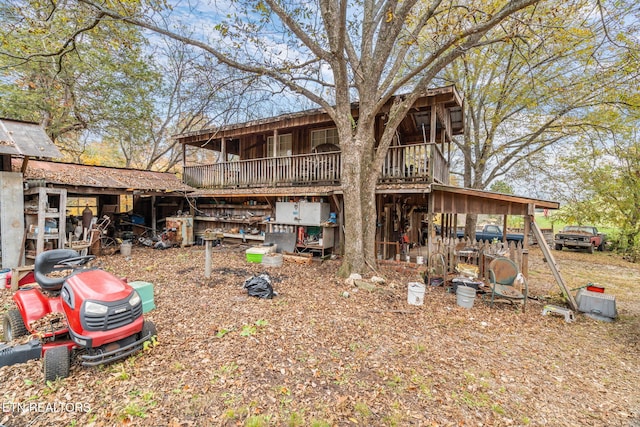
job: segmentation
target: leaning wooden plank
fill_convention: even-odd
[[[531,228],[534,234],[540,243],[540,247],[544,255],[544,259],[551,270],[553,275],[556,280],[569,304],[570,308],[575,311],[578,311],[578,305],[573,295],[571,294],[562,277],[559,270],[558,265],[555,260],[538,225],[532,219],[531,224]]]

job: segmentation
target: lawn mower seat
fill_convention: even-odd
[[[74,250],[70,249],[55,249],[40,253],[35,259],[34,272],[35,277],[38,284],[43,290],[52,292],[55,291],[59,291],[68,275],[64,275],[60,277],[48,277],[47,275],[55,271],[70,270],[73,267],[58,265],[60,262],[70,258],[78,257],[78,253]]]

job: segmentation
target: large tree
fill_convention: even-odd
[[[83,157],[87,143],[104,129],[116,123],[125,126],[153,109],[150,94],[157,85],[159,77],[145,52],[146,40],[142,38],[140,29],[115,22],[105,23],[95,17],[79,20],[75,11],[62,9],[53,17],[48,9],[39,7],[40,3],[27,1],[18,3],[3,2],[0,6],[0,22],[2,29],[0,48],[0,68],[2,75],[0,82],[0,116],[42,123],[53,140],[63,149],[68,159],[79,160]]]
[[[601,106],[622,103],[619,92],[640,77],[633,55],[628,55],[630,42],[616,36],[630,32],[637,35],[637,30],[623,24],[635,6],[627,2],[618,2],[605,12],[589,0],[554,4],[540,3],[535,12],[546,18],[538,25],[521,29],[521,37],[511,39],[509,43],[493,44],[472,51],[455,61],[443,74],[445,80],[458,84],[464,96],[466,119],[464,136],[456,141],[457,172],[461,175],[465,187],[487,189],[497,181],[512,182],[514,178],[522,177],[517,186],[522,191],[536,192],[539,188],[536,177],[549,177],[539,169],[550,169],[545,161],[549,148],[555,145],[568,146],[590,130],[607,126],[608,115],[591,114]],[[467,233],[472,234],[475,229],[475,216],[467,215]]]
[[[342,184],[345,208],[345,256],[341,272],[363,271],[374,262],[375,218],[375,187],[382,162],[397,127],[414,102],[448,64],[474,47],[493,43],[518,35],[511,32],[520,26],[511,24],[507,19],[538,0],[501,1],[488,3],[484,1],[438,1],[430,3],[413,0],[403,2],[369,0],[362,2],[323,0],[315,2],[280,2],[273,0],[250,2],[232,2],[230,10],[209,13],[207,17],[217,31],[205,37],[186,36],[178,31],[150,18],[146,18],[114,5],[81,0],[99,13],[148,29],[202,49],[221,62],[245,72],[268,77],[293,92],[301,94],[323,107],[336,124],[342,150],[343,162]],[[384,104],[401,91],[407,95],[396,99],[391,108],[385,130],[379,142],[374,139],[374,120]],[[500,24],[504,30],[491,40],[484,36]],[[351,104],[359,100],[357,118],[351,115]],[[529,21],[532,13],[519,15],[518,23]]]
[[[161,9],[161,2],[151,4],[149,9],[142,11],[140,3],[104,2],[78,0],[64,3],[50,3],[51,16],[71,7],[86,18],[79,22],[93,23],[87,16],[102,22],[119,21],[150,30],[200,49],[220,62],[243,72],[268,79],[296,94],[300,94],[324,108],[336,124],[343,152],[342,184],[344,193],[346,246],[342,272],[361,271],[374,261],[375,217],[375,186],[382,162],[398,125],[420,94],[432,84],[435,77],[455,59],[477,47],[506,42],[519,36],[532,20],[537,23],[545,18],[526,9],[540,0],[501,0],[490,2],[484,0],[410,1],[366,1],[330,0],[279,2],[275,0],[225,2],[223,10],[218,2],[199,5],[191,4],[189,11],[179,6],[170,11]],[[404,97],[394,98],[384,132],[379,142],[374,139],[374,118],[383,105],[399,93],[405,93]],[[359,100],[357,117],[351,116],[351,104]],[[186,14],[189,20],[186,33],[180,17]],[[81,28],[65,42],[81,36]]]
[[[636,108],[628,115],[617,109],[603,107],[597,112],[609,119],[609,125],[586,133],[573,146],[571,151],[559,152],[554,159],[558,166],[553,187],[548,190],[565,203],[563,208],[555,214],[556,218],[568,223],[589,225],[600,224],[611,226],[616,232],[608,236],[618,250],[637,262],[640,257],[640,136],[637,129],[640,124],[640,108]]]

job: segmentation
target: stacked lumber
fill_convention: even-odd
[[[313,254],[298,253],[294,253],[283,251],[282,256],[283,254],[283,260],[287,262],[301,264],[311,264],[313,260]]]

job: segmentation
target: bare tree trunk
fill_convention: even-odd
[[[345,255],[338,274],[345,277],[352,273],[363,273],[372,269],[375,263],[376,205],[375,200],[375,188],[377,180],[377,169],[373,161],[373,153],[374,145],[373,141],[362,141],[368,138],[359,131],[352,144],[346,147],[342,154],[343,164],[342,176],[345,216]],[[351,147],[360,147],[360,149],[351,149]]]
[[[477,220],[478,218],[477,214],[467,214],[465,220],[465,236],[470,238],[472,242],[475,241],[475,232],[477,224]]]

